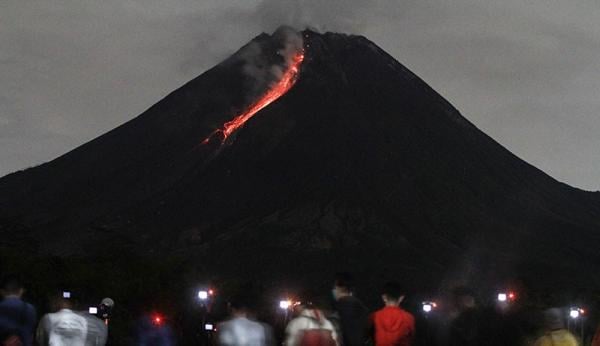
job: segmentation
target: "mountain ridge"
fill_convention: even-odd
[[[413,73],[365,37],[303,31],[305,59],[295,86],[249,121],[228,143],[200,144],[204,138],[247,106],[256,95],[248,96],[249,80],[237,54],[182,86],[136,118],[49,163],[0,180],[0,231],[18,223],[36,240],[41,253],[94,255],[93,244],[122,243],[116,247],[140,254],[173,253],[202,258],[236,271],[239,264],[254,258],[281,271],[307,254],[330,261],[329,272],[360,259],[368,266],[399,262],[382,271],[408,271],[416,279],[423,270],[449,277],[488,277],[487,269],[496,267],[498,277],[555,266],[590,267],[599,258],[591,244],[599,244],[600,199],[598,194],[569,187],[515,156],[460,115],[457,109]],[[277,51],[276,35],[261,34],[254,39],[267,57]],[[381,258],[370,258],[364,253],[382,249]],[[557,254],[565,258],[564,263],[555,264]],[[272,264],[273,258],[280,258],[282,263]]]

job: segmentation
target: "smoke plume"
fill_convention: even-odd
[[[294,56],[299,52],[303,50],[303,41],[301,33],[290,27],[282,26],[273,33],[272,38],[276,45],[275,55],[274,56],[272,46],[264,44],[258,41],[253,41],[239,52],[238,57],[243,60],[243,73],[250,78],[247,83],[248,97],[254,98],[259,94],[263,92],[275,83],[280,80],[284,72],[290,65]]]

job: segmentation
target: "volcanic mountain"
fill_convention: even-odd
[[[31,255],[94,256],[125,252],[142,256],[184,256],[215,271],[259,276],[286,275],[318,280],[341,268],[377,277],[399,275],[414,283],[459,279],[488,281],[521,276],[552,283],[573,280],[597,287],[599,279],[593,267],[600,260],[600,194],[571,188],[516,157],[465,119],[451,104],[395,59],[364,37],[333,33],[300,32],[290,40],[290,29],[282,29],[271,35],[261,34],[232,56],[175,91],[136,118],[50,162],[6,176],[0,180],[0,229],[5,246],[19,248]],[[256,106],[273,88],[279,92],[232,128],[232,122]]]

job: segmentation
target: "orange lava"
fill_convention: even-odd
[[[208,143],[213,136],[218,133],[222,133],[223,136],[222,143],[234,132],[241,127],[258,112],[273,102],[286,93],[292,88],[296,81],[299,73],[300,66],[304,59],[304,51],[300,51],[295,55],[294,55],[290,64],[279,81],[274,84],[259,100],[254,103],[245,111],[223,125],[223,129],[219,129],[214,132],[202,142],[203,144]]]

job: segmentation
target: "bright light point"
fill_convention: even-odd
[[[509,293],[508,297],[510,300],[514,300],[516,297],[515,293],[511,292],[512,293]]]
[[[161,324],[162,322],[162,318],[159,316],[155,316],[153,319],[154,323],[157,324]]]
[[[437,306],[438,305],[434,302],[426,301],[424,302],[422,302],[422,309],[425,313],[429,313],[434,310]]]
[[[214,295],[214,290],[210,289],[208,292],[208,293],[210,296]]]
[[[499,293],[498,296],[498,301],[502,302],[506,302],[507,300],[507,294],[503,293]]]
[[[580,310],[578,309],[571,309],[570,312],[570,317],[574,319],[577,319],[580,315]]]
[[[288,300],[283,300],[279,302],[279,307],[284,310],[285,310],[289,309],[292,304],[292,302]]]
[[[67,291],[64,291],[62,295],[64,299],[65,298],[67,299],[71,298],[71,292]]]
[[[208,297],[209,293],[206,291],[202,290],[198,292],[198,298],[202,300],[204,300],[208,299]]]
[[[214,328],[213,324],[205,324],[205,330],[210,331],[212,331]]]
[[[97,314],[98,312],[98,308],[96,307],[89,307],[88,311],[90,315],[91,314]]]

